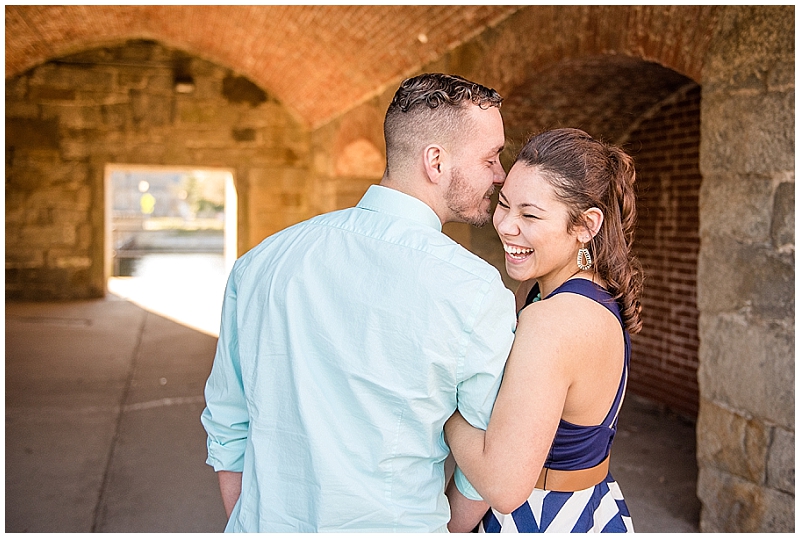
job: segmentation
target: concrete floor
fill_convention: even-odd
[[[212,362],[216,338],[177,323],[112,295],[106,300],[59,303],[6,303],[6,532],[213,532],[223,530],[225,519],[213,470],[205,465],[205,434],[198,419],[203,407],[203,387]],[[695,494],[697,471],[694,456],[695,426],[631,395],[623,406],[611,469],[625,494],[637,532],[698,532],[699,504]]]

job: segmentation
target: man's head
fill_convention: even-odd
[[[506,175],[498,159],[504,145],[503,125],[499,110],[502,99],[496,91],[457,76],[440,74],[424,74],[404,81],[397,91],[387,111],[384,127],[387,157],[387,166],[382,183],[417,197],[430,205],[443,222],[466,222],[480,226],[490,220],[490,197],[496,184],[501,184]]]

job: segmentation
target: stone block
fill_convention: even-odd
[[[30,80],[30,87],[41,86],[66,89],[80,88],[85,91],[94,91],[111,92],[114,87],[114,76],[113,71],[100,69],[95,66],[87,65],[45,64],[34,70]]]
[[[697,289],[697,306],[703,313],[710,314],[748,309],[752,315],[768,320],[788,319],[794,315],[794,263],[792,253],[776,251],[771,245],[762,243],[741,244],[740,239],[727,236],[706,237],[698,257],[698,281],[704,284]]]
[[[6,78],[5,85],[6,107],[8,107],[9,102],[25,100],[28,90],[28,77],[24,76]]]
[[[128,149],[127,155],[135,156],[136,160],[137,161],[144,164],[163,164],[164,160],[163,157],[166,149],[163,144],[146,142],[132,144]]]
[[[784,91],[790,91],[794,90],[795,80],[795,65],[793,61],[779,61],[773,66],[767,74],[767,90],[779,92]]]
[[[117,73],[117,89],[123,91],[131,89],[135,89],[142,90],[146,88],[151,77],[149,76],[147,72],[139,68],[131,67],[119,67]]]
[[[149,40],[130,40],[126,42],[124,47],[119,47],[104,49],[103,53],[112,55],[116,60],[122,60],[124,64],[128,62],[137,63],[144,63],[170,57],[164,54],[166,50],[156,42]]]
[[[16,101],[8,101],[7,99],[5,109],[7,122],[9,118],[16,118],[33,120],[38,119],[39,113],[39,106],[35,103]]]
[[[131,105],[130,103],[133,120],[139,127],[146,126],[158,126],[169,124],[171,120],[171,104],[169,98],[162,96],[134,90],[130,91]]]
[[[81,210],[89,209],[91,204],[92,198],[92,193],[90,185],[82,185],[78,187],[75,193],[75,203],[73,207],[76,209]]]
[[[28,93],[28,99],[35,102],[44,101],[76,101],[76,91],[72,88],[58,88],[46,86],[32,86]]]
[[[761,522],[759,532],[782,533],[795,533],[795,498],[794,494],[789,494],[771,489],[766,489],[764,492],[764,503],[766,507],[764,517]]]
[[[698,475],[697,495],[702,504],[700,526],[700,532],[794,532],[794,496],[759,486],[708,466],[701,466]]]
[[[80,249],[84,249],[88,251],[92,245],[92,239],[93,237],[91,224],[85,222],[78,225],[76,230],[77,238],[76,248]]]
[[[700,169],[704,177],[726,173],[769,175],[794,170],[794,92],[737,94],[707,93],[704,87],[702,109]]]
[[[30,269],[43,267],[45,262],[43,250],[37,249],[14,249],[13,251],[6,254],[5,261],[5,265],[6,269],[14,268],[21,269]]]
[[[6,147],[11,146],[29,149],[57,149],[59,144],[58,129],[58,120],[53,118],[44,120],[28,118],[6,118]]]
[[[707,465],[757,484],[763,483],[766,472],[766,458],[770,431],[763,423],[744,417],[707,400],[702,400],[697,425],[697,455],[698,463]]]
[[[89,257],[81,256],[67,256],[63,257],[58,257],[54,259],[54,265],[59,268],[74,269],[85,269],[90,267],[92,263],[91,259]]]
[[[42,104],[42,117],[49,119],[57,119],[60,127],[66,129],[86,129],[101,128],[103,121],[103,117],[101,111],[100,106],[91,105],[87,106],[66,106]]]
[[[231,135],[234,141],[239,142],[252,142],[256,140],[256,130],[252,128],[240,128],[242,129],[233,128],[231,131]]]
[[[743,89],[764,90],[767,74],[776,63],[794,62],[794,6],[726,6],[718,23],[715,34],[706,56],[703,71],[703,83],[704,91],[723,91]]]
[[[73,137],[69,138],[62,138],[60,144],[60,154],[62,159],[66,161],[86,161],[97,147],[92,144],[87,140]]]
[[[52,246],[73,246],[76,241],[76,232],[74,227],[60,225],[40,226],[29,225],[21,230],[20,238],[23,243],[35,248],[48,248]]]
[[[102,122],[105,127],[113,129],[118,129],[122,128],[126,125],[128,114],[130,107],[127,103],[112,103],[102,105],[101,110]]]
[[[174,77],[171,71],[169,72],[160,71],[148,72],[146,89],[148,93],[169,97],[171,98],[174,92]]]
[[[700,237],[704,240],[714,240],[708,235],[712,233],[736,238],[741,241],[767,242],[769,235],[769,224],[772,219],[772,201],[775,195],[772,180],[767,178],[747,175],[727,174],[711,174],[704,177],[700,187],[699,202],[700,220]]]
[[[774,197],[772,217],[770,234],[772,238],[772,242],[774,247],[782,251],[794,251],[795,235],[794,236],[795,224],[795,188],[793,182],[785,182],[780,184],[776,190]]]
[[[775,428],[773,434],[767,461],[767,485],[771,488],[785,492],[794,495],[795,491],[795,440],[794,431],[790,431],[783,428]]]
[[[208,103],[200,102],[187,98],[182,98],[178,97],[176,101],[177,118],[180,123],[191,124],[211,124],[217,122],[217,117],[218,107],[213,103]]]
[[[230,147],[232,144],[229,132],[223,128],[208,128],[206,125],[186,130],[180,141],[186,148],[205,148],[222,149]]]
[[[87,212],[88,206],[82,210],[71,205],[62,207],[47,209],[53,224],[66,227],[77,228],[79,225],[87,220]]]
[[[698,324],[700,337],[698,379],[701,394],[705,399],[733,409],[747,410],[749,416],[793,430],[794,424],[794,324],[762,322],[744,312],[714,315],[701,313]]]

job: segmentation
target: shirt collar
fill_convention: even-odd
[[[431,227],[440,232],[442,228],[441,222],[433,210],[423,201],[394,189],[379,185],[371,185],[360,201],[357,207],[368,210],[389,214],[396,217],[410,219]]]

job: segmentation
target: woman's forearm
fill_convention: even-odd
[[[486,501],[492,504],[493,497],[492,492],[492,467],[491,462],[484,454],[486,431],[471,426],[457,411],[445,425],[445,435],[454,457],[459,466],[470,482]]]
[[[445,435],[456,462],[466,477],[484,499],[494,508],[503,513],[509,513],[520,506],[531,493],[538,471],[531,481],[529,466],[514,456],[514,450],[508,445],[487,446],[486,431],[472,427],[457,411],[445,425]]]

